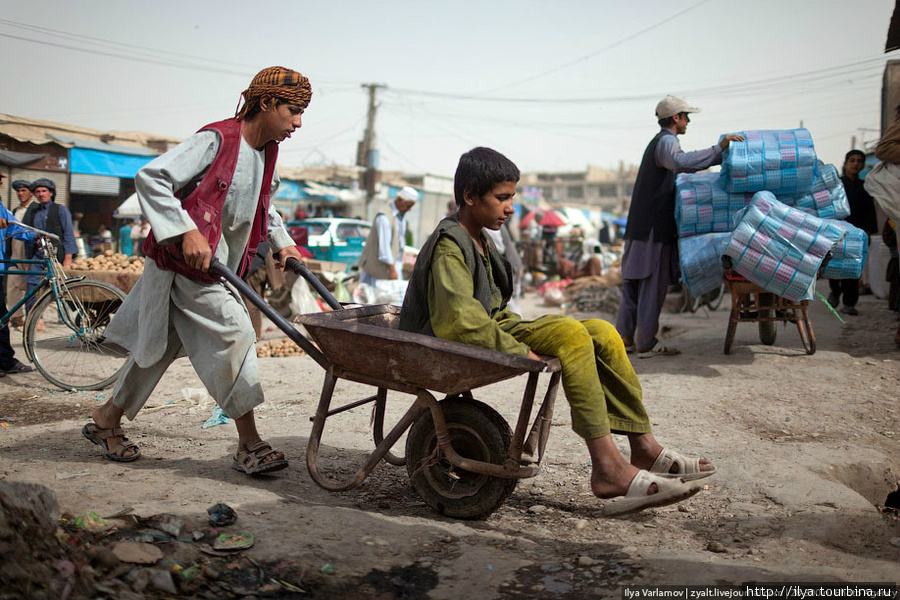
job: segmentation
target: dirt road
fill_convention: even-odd
[[[324,372],[308,357],[260,359],[268,401],[257,414],[261,432],[293,461],[288,469],[272,476],[248,478],[229,468],[236,436],[232,424],[201,430],[212,406],[185,400],[201,384],[184,358],[172,368],[144,413],[126,426],[129,437],[141,445],[144,458],[131,465],[108,462],[79,433],[93,406],[104,400],[101,393],[66,393],[51,387],[37,373],[0,379],[0,417],[16,418],[0,431],[0,472],[6,482],[37,482],[55,490],[62,511],[76,515],[90,511],[107,516],[125,511],[143,517],[168,513],[187,519],[189,528],[207,535],[206,508],[223,501],[238,511],[237,529],[253,532],[257,543],[241,557],[226,560],[203,553],[189,543],[159,543],[169,560],[183,567],[224,560],[205,577],[230,582],[235,596],[469,599],[621,597],[621,586],[641,584],[738,584],[749,581],[900,581],[900,520],[877,510],[900,477],[900,353],[891,340],[896,316],[871,295],[861,298],[859,315],[842,325],[817,301],[811,312],[819,349],[812,357],[803,353],[796,330],[780,328],[775,346],[761,346],[754,325],[740,324],[731,356],[722,353],[727,311],[663,315],[667,344],[681,348],[681,356],[635,360],[658,439],[679,450],[711,458],[719,469],[704,491],[684,503],[617,520],[600,519],[593,514],[601,504],[588,490],[589,461],[582,442],[571,432],[565,403],[561,396],[542,474],[521,482],[505,505],[487,520],[463,523],[431,513],[410,488],[405,469],[381,465],[359,489],[334,495],[311,482],[304,463],[307,437]],[[336,419],[326,433],[320,455],[321,468],[346,476],[371,447],[370,410],[364,406]],[[525,384],[523,377],[477,390],[476,395],[512,420]],[[337,395],[350,401],[369,395],[372,389],[342,382]],[[279,573],[307,592],[300,595],[268,582]],[[532,298],[526,301],[526,316],[550,311]],[[391,418],[405,409],[406,398],[391,395]],[[209,586],[200,595],[217,597]]]

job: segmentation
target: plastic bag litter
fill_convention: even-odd
[[[237,521],[238,516],[235,511],[228,505],[224,503],[218,503],[206,509],[207,511],[209,524],[214,527],[222,527],[230,525]]]
[[[818,174],[818,161],[810,132],[804,128],[788,130],[751,130],[738,133],[746,138],[744,142],[731,142],[723,154],[721,175],[723,188],[730,192],[754,192],[766,190],[776,194],[805,194],[809,192]]]
[[[731,232],[707,234],[680,239],[678,243],[682,279],[692,296],[698,298],[704,294],[715,289],[723,282],[724,270],[721,260],[731,239]]]
[[[317,297],[314,291],[310,287],[306,280],[301,277],[297,279],[292,288],[289,306],[293,315],[299,315],[322,312],[324,311],[317,301]]]
[[[221,408],[217,405],[212,410],[212,415],[202,424],[202,429],[205,429],[220,425],[226,424],[230,421]]]
[[[733,233],[725,254],[732,258],[735,270],[752,282],[768,291],[793,301],[813,299],[814,285],[819,268],[827,252],[847,235],[847,231],[837,226],[833,220],[824,220],[790,207],[778,201],[771,192],[765,191],[755,194],[746,212]]]
[[[408,282],[399,280],[377,280],[375,287],[364,283],[360,283],[354,292],[353,297],[354,301],[363,304],[392,304],[397,306],[401,306],[406,293]]]
[[[202,388],[182,388],[181,393],[185,401],[195,404],[202,408],[205,408],[215,404],[215,400],[211,397],[206,389]]]

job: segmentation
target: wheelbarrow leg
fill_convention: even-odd
[[[346,491],[354,488],[360,484],[388,453],[390,449],[412,424],[425,411],[425,403],[418,398],[411,406],[386,437],[369,456],[363,466],[349,479],[342,481],[334,481],[327,478],[319,472],[317,465],[318,452],[331,400],[337,380],[329,370],[326,374],[325,380],[308,442],[306,458],[307,467],[311,478],[321,487],[330,491]]]
[[[375,402],[374,413],[373,434],[376,447],[380,446],[384,438],[384,420],[386,407],[387,393],[387,388],[379,388]],[[406,458],[397,456],[388,451],[383,459],[388,463],[394,466],[405,466],[406,462]]]
[[[550,433],[556,396],[561,378],[561,371],[552,374],[545,396],[524,446],[521,461],[535,462],[539,464],[543,458]]]
[[[528,375],[526,387],[523,397],[515,429],[508,451],[506,460],[512,465],[518,466],[523,453],[526,433],[531,417],[537,385],[539,373],[533,372]]]

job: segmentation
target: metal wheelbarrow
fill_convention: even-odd
[[[406,466],[413,489],[435,511],[454,518],[477,519],[486,517],[502,505],[515,488],[518,479],[538,475],[548,438],[561,375],[561,363],[551,356],[539,361],[398,329],[400,308],[388,304],[344,309],[311,271],[294,259],[288,259],[286,266],[306,279],[334,311],[297,317],[315,343],[311,342],[233,273],[215,260],[208,271],[228,281],[325,370],[325,378],[308,443],[306,461],[310,476],[320,487],[332,491],[345,491],[358,487],[382,460],[393,466]],[[322,473],[317,465],[319,447],[328,417],[374,402],[373,436],[375,448],[354,475],[344,480],[335,480]],[[496,410],[474,398],[471,390],[524,374],[528,376],[514,431]],[[370,385],[376,388],[376,394],[332,409],[333,393],[339,379]],[[415,399],[401,418],[385,436],[384,423],[388,390],[412,395]],[[551,373],[547,389],[532,421],[538,381],[541,372]],[[399,457],[390,450],[408,430],[404,457]],[[439,402],[433,392],[445,395]]]

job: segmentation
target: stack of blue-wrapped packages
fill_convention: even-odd
[[[813,299],[817,273],[827,253],[847,235],[847,231],[834,220],[819,218],[779,202],[771,192],[763,191],[755,194],[745,214],[733,232],[725,254],[731,257],[736,271],[752,282],[768,291],[793,301]]]
[[[730,232],[734,226],[734,215],[745,209],[753,194],[737,193],[729,193],[721,185],[719,173],[698,173],[696,174],[679,174],[676,180],[676,221],[678,228],[678,235],[682,238],[701,234],[719,232]]]
[[[869,238],[865,231],[846,222],[833,220],[829,222],[846,231],[847,236],[832,249],[833,255],[822,271],[822,277],[828,279],[858,279],[862,276],[862,272],[867,258]]]
[[[728,231],[723,233],[715,233],[679,238],[678,243],[682,277],[683,282],[694,297],[698,297],[719,287],[723,280],[724,270],[721,259],[731,240],[732,232]]]
[[[811,135],[807,129],[790,130],[759,130],[740,132],[746,142],[732,143],[723,154],[721,176],[724,189],[730,192],[754,192],[767,190],[775,194],[805,194],[810,190],[817,176],[818,162]]]
[[[723,246],[730,247],[730,253],[744,258],[734,263],[737,272],[767,290],[793,300],[812,298],[815,275],[822,260],[822,246],[833,247],[833,257],[822,272],[824,278],[859,278],[867,256],[867,235],[842,220],[850,214],[848,200],[836,167],[818,162],[809,132],[804,129],[781,131],[764,130],[743,132],[746,142],[732,142],[723,156],[722,173],[680,174],[676,180],[676,210],[682,278],[692,295],[697,297],[711,290],[721,281]],[[758,191],[768,192],[759,199],[777,207],[775,211],[749,210],[748,206]],[[794,224],[802,224],[806,215],[817,219],[806,224],[796,242],[791,235],[782,241]],[[787,220],[784,234],[773,235],[770,224]],[[820,241],[807,239],[813,228]],[[772,243],[771,251],[764,251],[764,244]],[[759,237],[753,237],[762,226]]]
[[[789,205],[821,218],[838,219],[844,219],[850,215],[849,202],[838,172],[834,165],[826,165],[820,164],[817,177],[808,193],[794,196],[778,196],[779,200]]]

